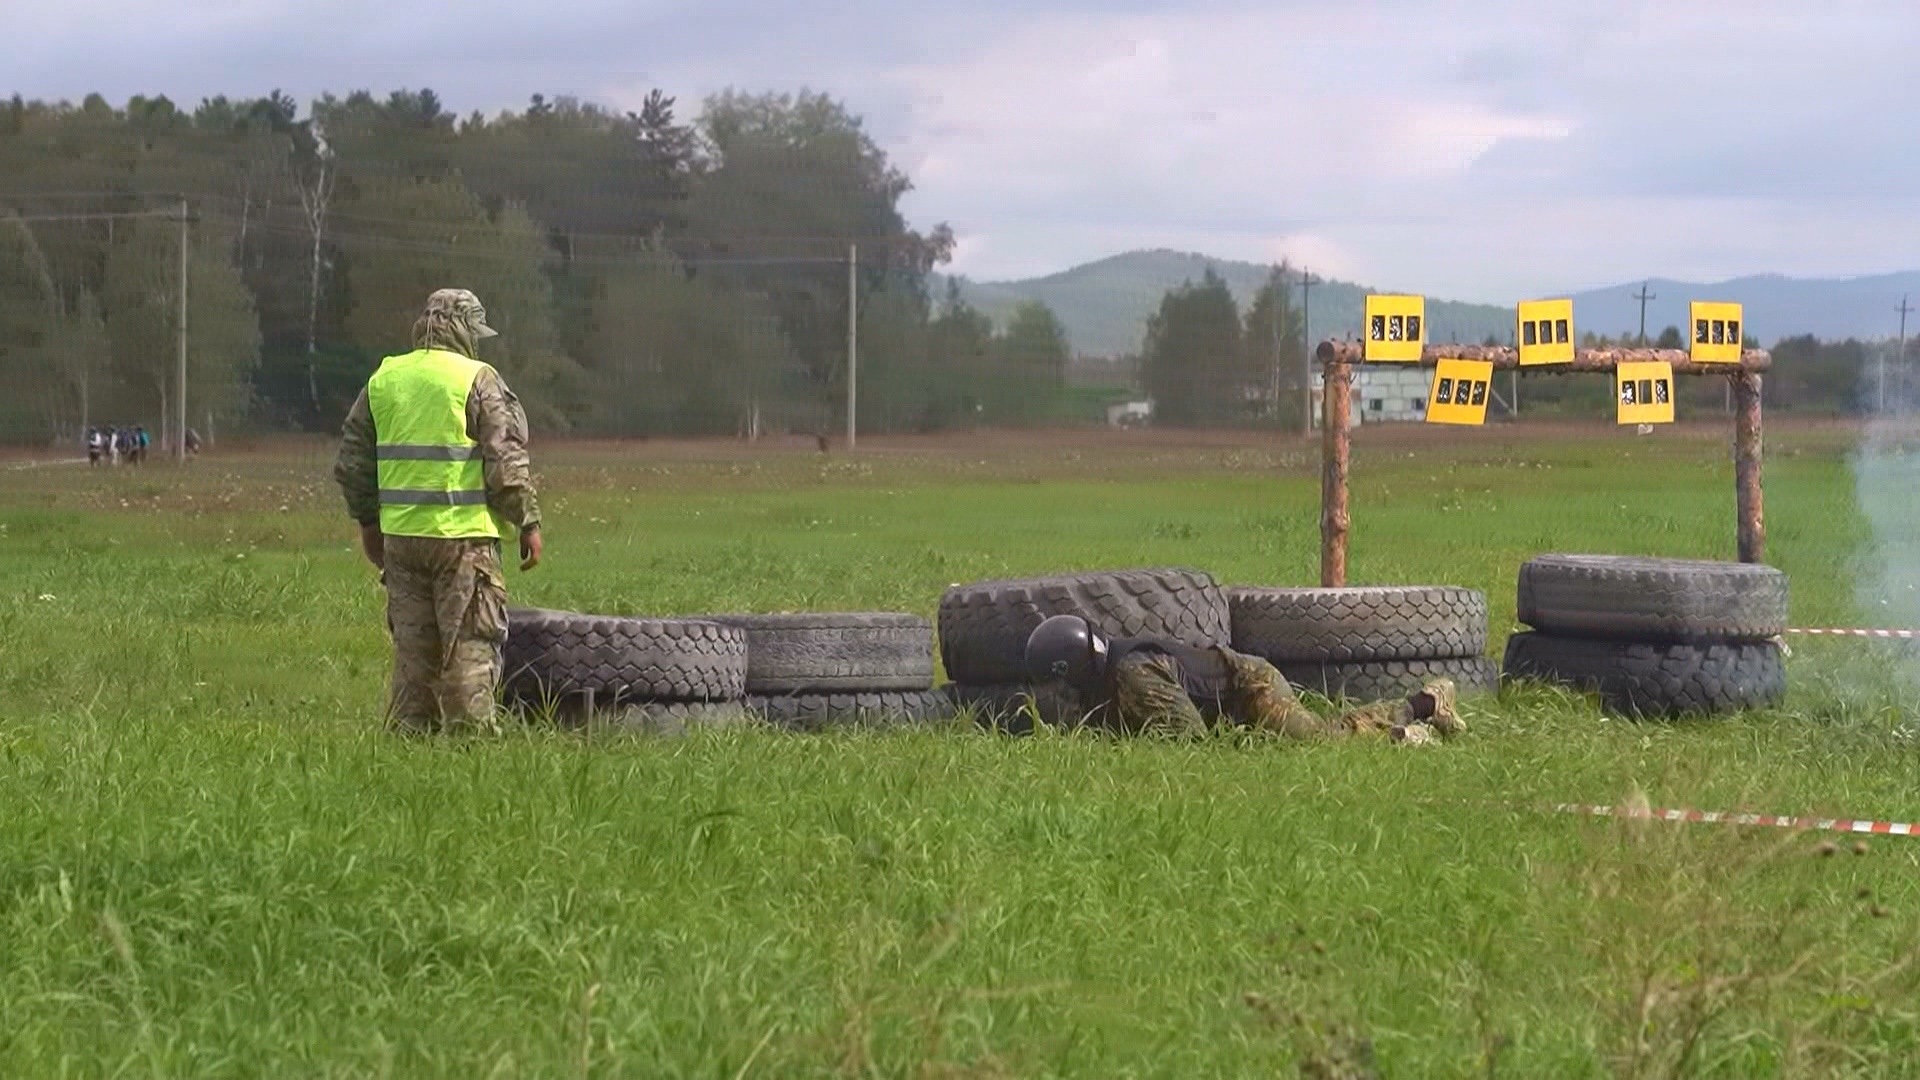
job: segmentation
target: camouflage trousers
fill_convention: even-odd
[[[1299,738],[1318,736],[1363,736],[1387,739],[1417,720],[1409,699],[1372,703],[1323,718],[1299,700],[1288,681],[1269,661],[1215,645],[1229,670],[1229,687],[1221,703],[1223,714],[1219,719],[1249,728]],[[1196,735],[1208,730],[1209,720],[1184,689],[1174,660],[1165,654],[1136,653],[1122,659],[1113,674],[1115,715],[1107,721],[1128,734],[1150,731],[1175,735]],[[1451,699],[1451,687],[1443,691]]]
[[[388,535],[384,541],[388,626],[395,649],[387,721],[392,730],[421,734],[448,731],[497,732],[496,694],[502,671],[502,650],[507,636],[506,587],[497,539],[442,539]]]

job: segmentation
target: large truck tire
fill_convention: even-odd
[[[1527,678],[1559,683],[1581,691],[1598,692],[1608,710],[1629,715],[1668,717],[1717,714],[1778,705],[1786,691],[1785,657],[1777,642],[1668,643],[1624,642],[1554,636],[1537,632],[1521,632],[1509,637],[1503,667],[1506,678]]]
[[[1485,594],[1468,588],[1441,586],[1367,586],[1332,588],[1229,588],[1233,648],[1279,664],[1436,659],[1479,656],[1485,652],[1488,638],[1488,612]]]
[[[746,631],[704,620],[618,617],[541,609],[509,608],[507,640],[503,649],[504,683],[511,699],[529,702],[592,692],[598,706],[638,701],[708,702],[736,700],[745,695],[748,655]]]
[[[1525,625],[1554,636],[1656,642],[1763,641],[1781,635],[1787,626],[1789,591],[1787,575],[1775,568],[1759,564],[1587,554],[1544,554],[1524,562],[1518,574],[1517,617]]]
[[[737,614],[703,616],[699,618],[744,629],[748,643],[747,693],[753,695],[871,691],[919,692],[932,689],[935,671],[933,623],[921,616],[897,613],[801,613],[797,614]]]
[[[1226,594],[1209,574],[1191,569],[1166,568],[1107,571],[976,583],[948,589],[938,610],[940,651],[947,676],[957,682],[979,685],[1000,685],[1026,682],[1024,654],[1026,640],[1043,619],[1059,614],[1078,614],[1108,637],[1162,636],[1197,645],[1228,643],[1232,632]]]

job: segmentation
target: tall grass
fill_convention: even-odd
[[[670,739],[522,731],[492,742],[398,743],[376,730],[386,663],[378,592],[313,456],[201,461],[193,468],[7,474],[0,513],[0,1074],[28,1076],[1096,1076],[1337,1075],[1430,1076],[1905,1075],[1916,1033],[1913,955],[1920,840],[1828,838],[1714,826],[1589,820],[1550,812],[1554,803],[1620,801],[1913,819],[1920,771],[1906,728],[1914,708],[1899,645],[1795,641],[1789,701],[1767,714],[1672,726],[1611,721],[1578,695],[1532,686],[1466,701],[1471,733],[1436,750],[1215,739],[1185,746],[1047,734],[1018,740],[954,728],[810,735],[719,729]],[[551,562],[510,582],[517,602],[627,612],[888,608],[929,613],[950,581],[1069,568],[1180,563],[1238,582],[1311,583],[1318,535],[1313,457],[1290,443],[1172,446],[1087,438],[1056,447],[873,451],[856,457],[579,449],[542,457]],[[1354,580],[1461,583],[1488,591],[1497,639],[1512,629],[1513,573],[1526,554],[1561,549],[1731,557],[1732,503],[1723,439],[1546,439],[1493,433],[1361,441],[1355,468]],[[1769,446],[1770,559],[1792,573],[1796,622],[1839,623],[1858,617],[1849,569],[1864,536],[1838,443],[1813,434]]]

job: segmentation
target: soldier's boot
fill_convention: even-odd
[[[1427,682],[1421,690],[1409,696],[1410,721],[1430,726],[1441,736],[1450,737],[1467,729],[1467,724],[1458,714],[1456,702],[1457,688],[1452,679],[1443,677]]]
[[[1425,745],[1437,742],[1439,738],[1434,728],[1425,723],[1416,722],[1410,724],[1394,726],[1391,730],[1390,737],[1394,742],[1410,745]]]

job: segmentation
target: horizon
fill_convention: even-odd
[[[1714,280],[1694,280],[1663,274],[1633,278],[1575,290],[1524,296],[1508,301],[1465,300],[1433,292],[1418,293],[1433,299],[1495,307],[1510,307],[1522,300],[1544,299],[1568,295],[1572,292],[1586,293],[1633,287],[1648,283],[1684,285],[1709,288],[1766,280],[1775,280],[1800,284],[1847,284],[1920,274],[1920,267],[1908,269],[1844,275],[1796,275],[1773,271],[1742,273]],[[982,278],[967,274],[936,269],[935,273],[979,286],[1023,285],[1058,277],[1089,267],[1138,255],[1168,255],[1195,259],[1208,263],[1228,263],[1256,267],[1278,266],[1280,261],[1264,262],[1210,255],[1203,252],[1160,247],[1129,249],[1095,257],[1058,269],[1016,278]],[[1322,274],[1295,262],[1291,269],[1312,271],[1318,281],[1371,288],[1368,283]]]

